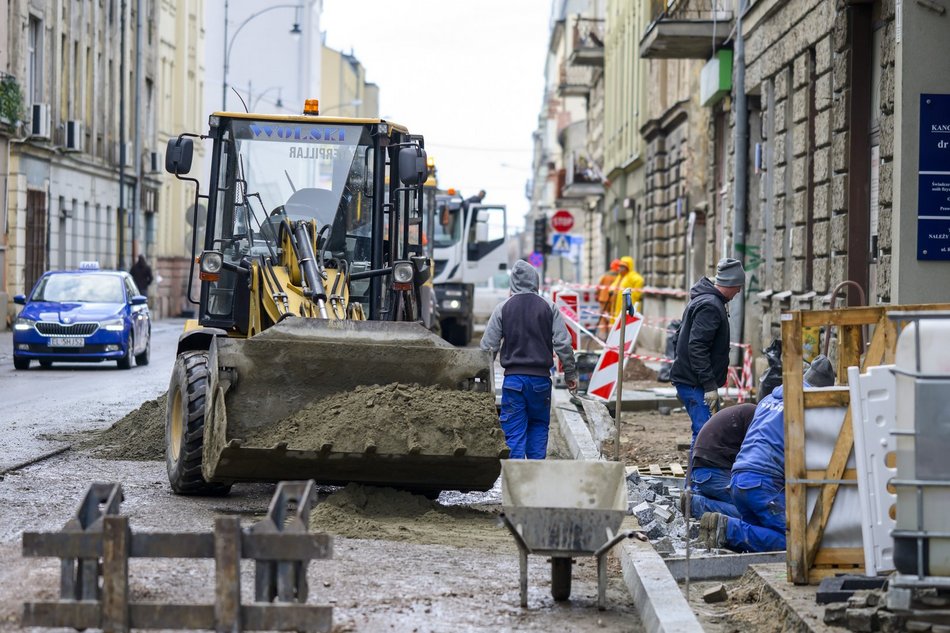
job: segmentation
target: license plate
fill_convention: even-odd
[[[60,337],[56,338],[50,338],[48,344],[51,347],[83,347],[85,343],[84,338],[80,337],[73,338],[71,337]]]

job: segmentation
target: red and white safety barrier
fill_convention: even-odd
[[[591,376],[587,392],[588,394],[606,401],[610,401],[614,398],[618,374],[617,364],[621,362],[620,353],[620,328],[624,326],[624,344],[622,365],[619,371],[623,370],[636,342],[637,337],[642,324],[642,316],[638,314],[630,315],[624,312],[616,320],[611,328],[604,350],[597,363]]]

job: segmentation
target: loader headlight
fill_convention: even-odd
[[[216,251],[206,251],[202,253],[200,260],[200,271],[199,276],[201,280],[208,281],[217,281],[220,277],[220,272],[223,267],[223,257],[221,253]]]
[[[396,263],[393,268],[393,280],[397,283],[405,284],[412,281],[414,272],[412,264],[408,262],[403,262],[399,263]]]

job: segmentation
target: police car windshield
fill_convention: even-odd
[[[32,297],[32,301],[94,303],[121,303],[125,301],[122,279],[116,275],[88,274],[54,274],[43,277]]]
[[[370,215],[359,213],[368,205],[359,199],[371,165],[367,159],[370,132],[364,126],[321,123],[281,122],[265,122],[237,119],[230,122],[239,161],[238,171],[247,181],[247,195],[260,194],[261,204],[250,202],[244,210],[257,216],[250,224],[254,230],[272,214],[285,215],[291,219],[317,219],[318,226],[333,225],[341,214],[348,232],[366,222]],[[241,213],[236,213],[235,223],[242,222]]]

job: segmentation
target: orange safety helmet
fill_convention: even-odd
[[[610,264],[610,270],[614,271],[615,272],[619,272],[620,265],[621,263],[620,259],[614,259]]]

